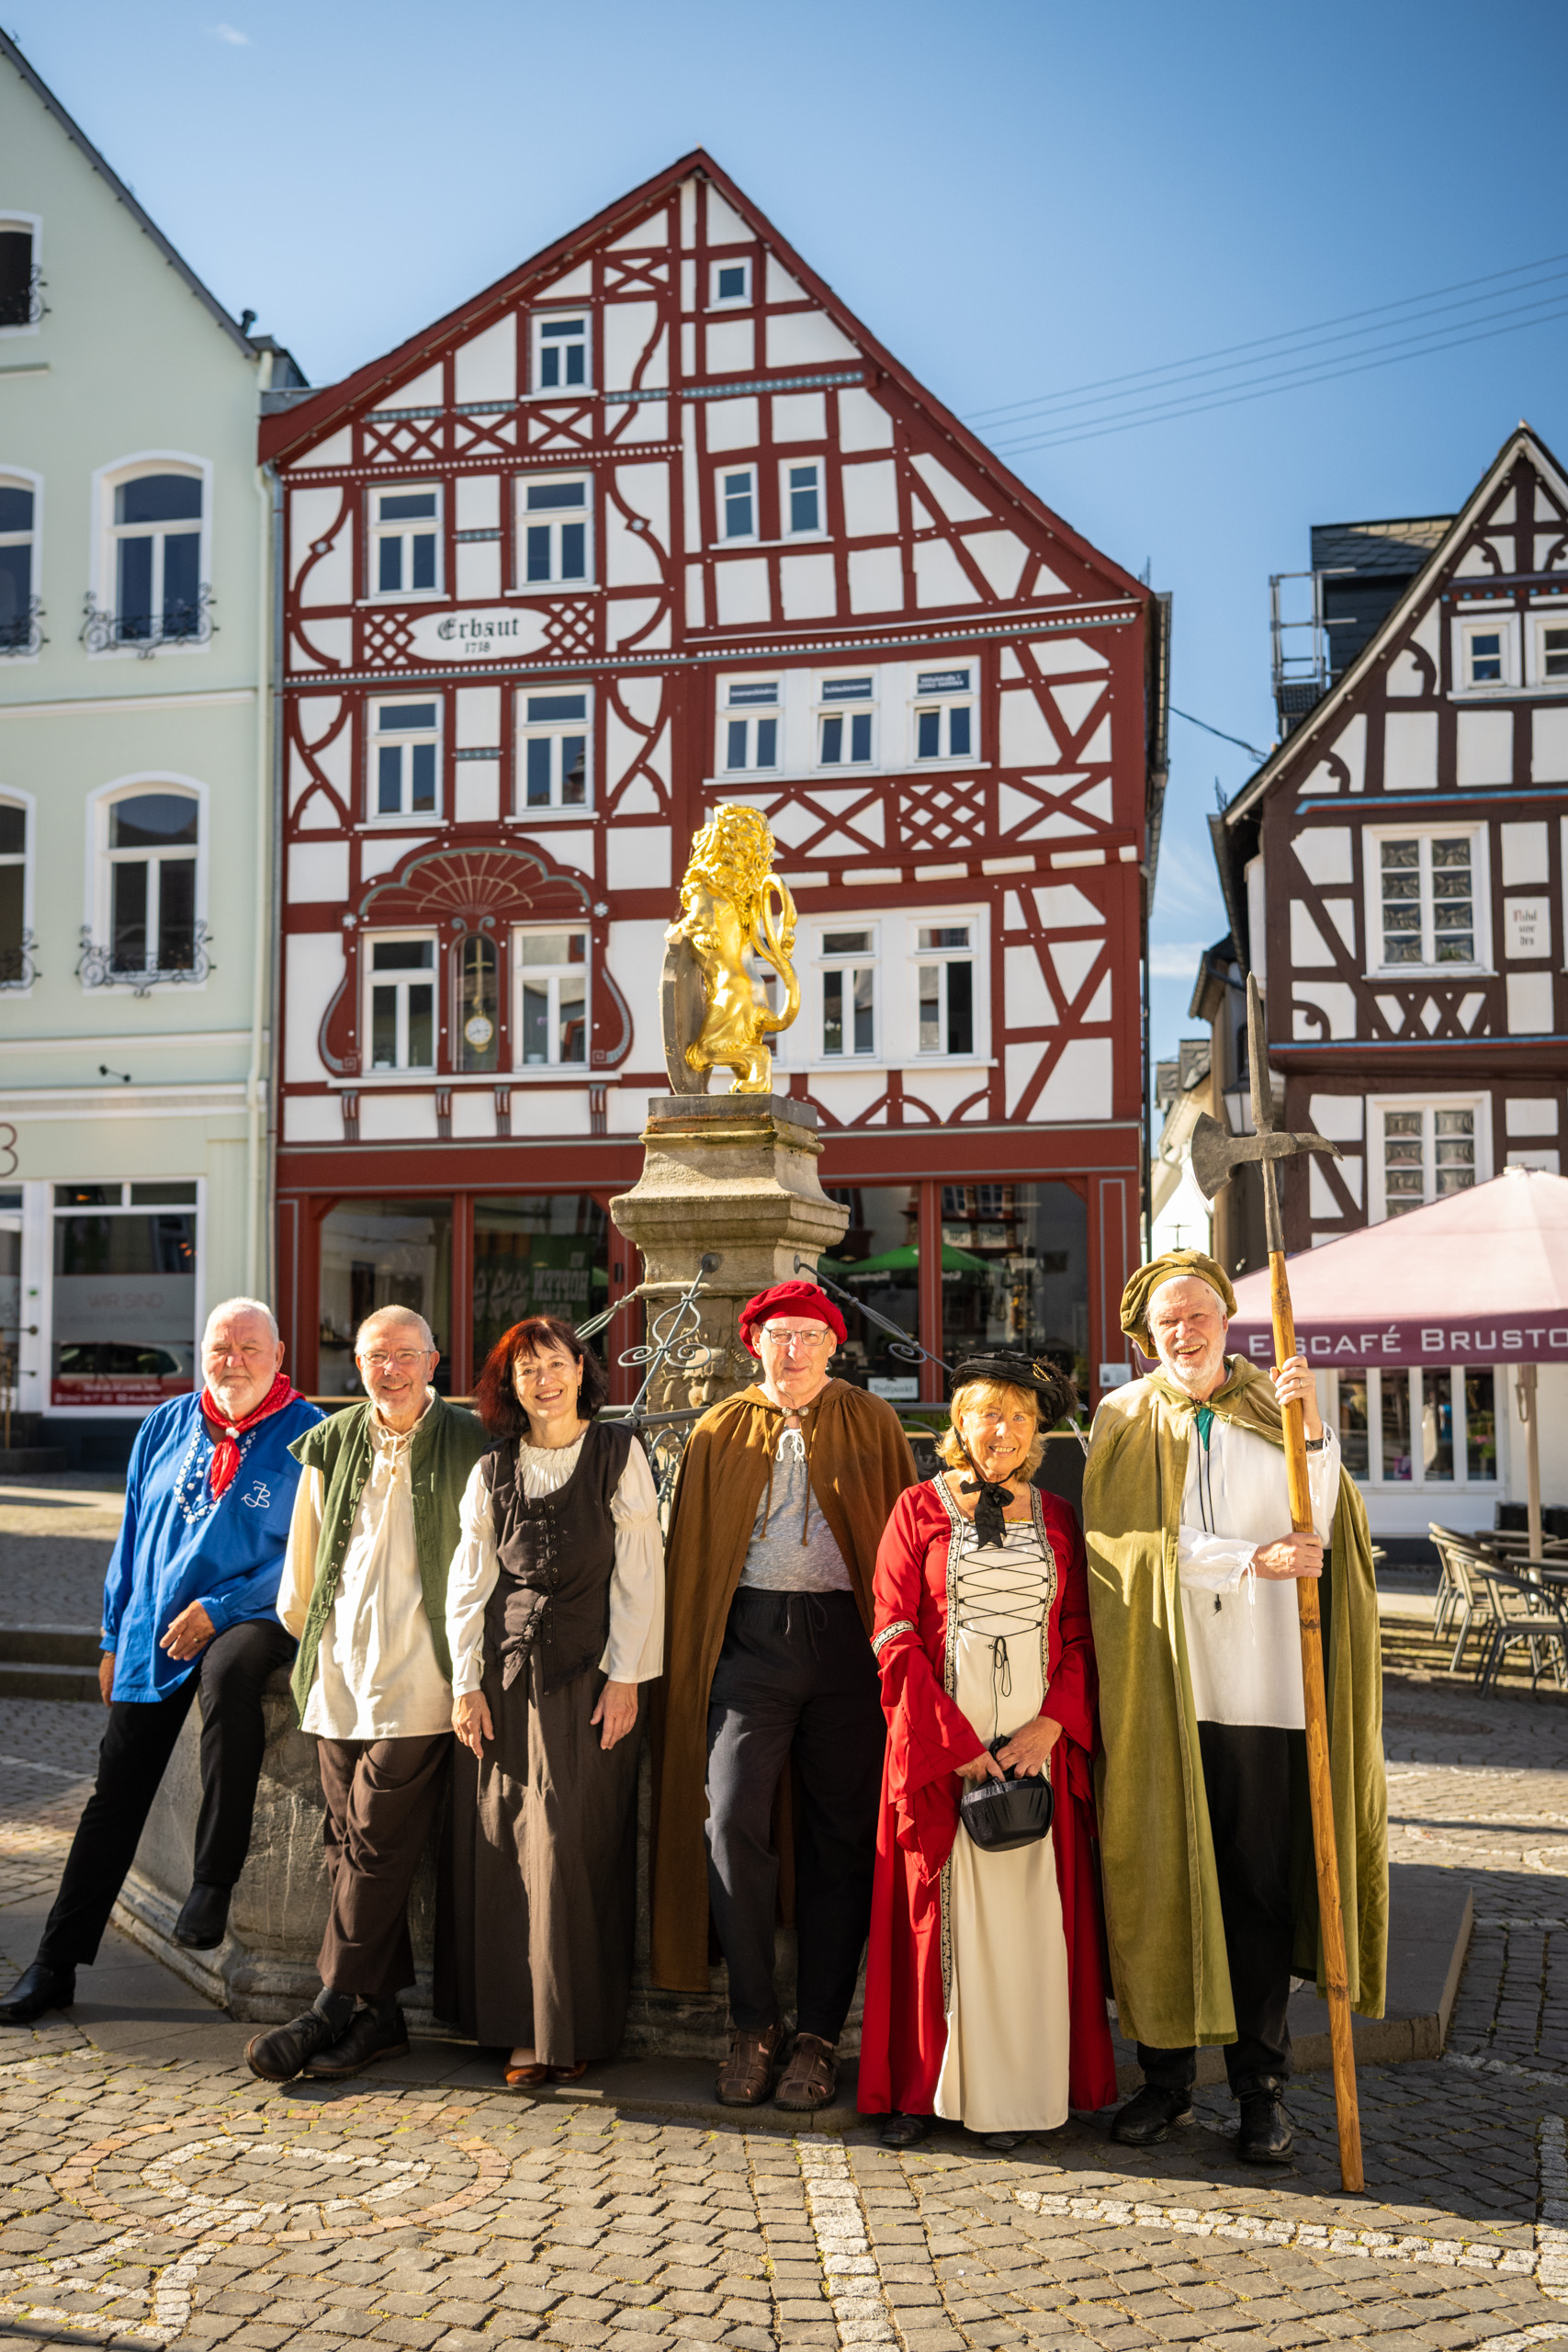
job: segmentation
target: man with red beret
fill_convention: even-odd
[[[694,1427],[683,1455],[666,1551],[666,1678],[656,1718],[651,1974],[655,1985],[698,1994],[709,1990],[709,1922],[728,1966],[732,2038],[716,2091],[722,2104],[758,2106],[777,2087],[777,2104],[804,2112],[827,2105],[836,2090],[837,2043],[852,1997],[868,1928],[886,1730],[871,1645],[874,1555],[895,1501],[918,1476],[901,1425],[888,1404],[829,1374],[834,1350],[846,1337],[842,1316],[816,1283],[787,1281],[749,1300],[739,1317],[741,1340],[760,1361],[761,1379],[711,1408]],[[791,1763],[800,1808],[793,1837],[797,1928],[797,2028],[787,2063],[773,1973],[780,1860],[774,1826],[787,1823]]]

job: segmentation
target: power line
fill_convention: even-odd
[[[1440,340],[1422,339],[1424,347],[1403,349],[1395,345],[1382,353],[1341,364],[1325,365],[1260,382],[1251,389],[1225,391],[1184,403],[1171,402],[1100,421],[1089,420],[1021,441],[998,446],[998,454],[1010,457],[1038,449],[1056,447],[1138,428],[1145,424],[1178,420],[1297,389],[1302,389],[1439,352],[1568,317],[1568,306],[1544,311],[1540,317],[1521,319]]]
[[[1260,762],[1269,755],[1243,739],[1238,738],[1170,705],[1169,709],[1172,714],[1213,735],[1242,749]]]
[[[1450,294],[1464,294],[1472,287],[1502,286],[1504,280],[1524,277],[1568,261],[1568,253],[1561,253],[1533,262],[1370,308],[1176,361],[1067,388],[1050,394],[968,413],[967,422],[1022,419],[1023,413],[1043,406],[1076,401],[1077,396],[1146,381],[1151,378],[1176,375],[1240,355],[1326,333],[1330,329],[1353,326],[1357,321],[1388,316],[1390,312],[1436,303]]]

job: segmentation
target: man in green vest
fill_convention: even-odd
[[[369,1317],[357,1333],[355,1357],[368,1400],[318,1424],[292,1447],[303,1468],[291,1521],[277,1613],[300,1644],[291,1683],[303,1730],[315,1736],[326,1813],[323,1833],[332,1905],[318,1962],[323,1990],[301,2018],[252,2041],[245,2055],[262,2080],[344,2079],[409,2046],[399,1996],[415,1978],[407,1908],[412,1879],[445,1796],[452,1747],[450,1664],[444,1616],[448,1568],[459,1540],[459,1503],[470,1471],[491,1442],[479,1420],[431,1389],[438,1356],[428,1323],[410,1308],[389,1306]]]

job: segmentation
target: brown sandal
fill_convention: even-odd
[[[762,2034],[732,2030],[728,2055],[716,2078],[716,2093],[718,2103],[734,2106],[756,2106],[764,2102],[772,2092],[777,2074],[782,2029],[777,2021]]]
[[[775,2104],[782,2109],[794,2111],[816,2111],[831,2102],[837,2088],[836,2045],[814,2034],[797,2033],[791,2054],[775,2096]]]

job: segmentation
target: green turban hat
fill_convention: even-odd
[[[1156,1291],[1166,1283],[1185,1278],[1199,1279],[1217,1294],[1229,1318],[1236,1312],[1236,1298],[1230,1279],[1215,1260],[1201,1251],[1182,1250],[1168,1253],[1139,1268],[1126,1284],[1121,1302],[1120,1321],[1123,1335],[1134,1340],[1147,1357],[1156,1353],[1147,1322],[1149,1305]]]

